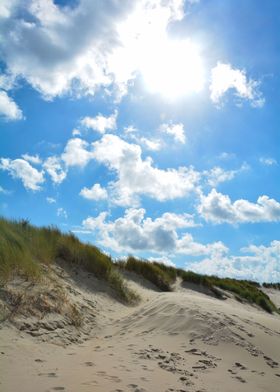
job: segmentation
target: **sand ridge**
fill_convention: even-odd
[[[59,336],[52,344],[52,339],[45,341],[7,323],[2,324],[0,332],[1,345],[0,352],[0,387],[3,392],[63,391],[132,392],[146,392],[150,391],[177,392],[257,391],[280,392],[280,315],[270,315],[259,309],[236,301],[230,298],[222,301],[184,287],[177,291],[168,293],[158,292],[153,286],[134,276],[126,274],[127,283],[142,295],[142,301],[135,307],[128,307],[115,300],[104,290],[94,290],[86,285],[86,276],[80,273],[79,278],[83,283],[76,286],[70,276],[63,276],[61,283],[71,287],[72,295],[86,307],[91,300],[95,317],[93,324],[89,319],[89,325],[92,330],[88,336],[80,335],[80,340],[73,343],[62,337],[61,345],[57,344],[61,329],[54,332]],[[43,334],[40,338],[49,336]]]

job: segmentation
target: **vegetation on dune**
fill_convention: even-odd
[[[239,280],[227,278],[220,278],[213,276],[208,278],[213,286],[215,286],[227,291],[231,292],[238,296],[240,300],[244,299],[249,302],[256,304],[261,307],[268,312],[271,313],[274,311],[278,311],[277,308],[266,294],[261,290],[259,285],[254,282],[254,283],[244,280]]]
[[[263,283],[263,286],[266,288],[271,288],[276,290],[280,290],[280,283]]]
[[[57,259],[62,259],[67,262],[82,267],[95,275],[95,276],[108,282],[111,287],[115,290],[120,299],[126,302],[130,302],[137,299],[137,295],[127,287],[122,277],[118,273],[110,257],[100,251],[97,247],[80,242],[78,238],[71,233],[64,234],[57,228],[52,226],[39,228],[29,224],[27,220],[10,221],[0,217],[0,285],[4,284],[18,274],[24,275],[27,278],[33,280],[40,279],[42,272],[42,264],[49,264],[54,263]]]
[[[214,276],[208,276],[196,273],[192,271],[188,271],[159,263],[155,262],[150,262],[130,256],[126,261],[122,261],[118,263],[120,268],[137,273],[157,286],[161,291],[172,291],[172,285],[176,280],[177,276],[181,278],[183,282],[190,283],[200,286],[206,289],[218,298],[224,298],[223,294],[221,290],[227,291],[233,293],[238,300],[242,302],[244,300],[252,304],[256,304],[268,312],[278,312],[277,308],[266,294],[261,290],[261,286],[259,283],[247,280],[240,280],[228,278],[221,278]]]
[[[126,261],[122,261],[116,264],[120,267],[119,268],[134,272],[143,277],[152,283],[162,291],[171,291],[171,285],[174,281],[174,280],[167,271],[163,270],[162,265],[157,263],[152,263],[148,261],[138,259],[130,255]],[[176,280],[176,275],[175,278]]]
[[[208,277],[204,275],[198,274],[192,271],[187,271],[180,269],[178,269],[178,276],[180,276],[181,277],[183,282],[192,283],[204,287],[214,294],[217,298],[223,298],[223,296],[219,290],[212,284]]]
[[[188,282],[206,288],[218,298],[223,298],[221,290],[232,292],[239,301],[245,300],[252,304],[256,304],[268,312],[279,311],[267,295],[262,291],[259,283],[251,281],[202,275],[191,271],[187,271],[160,263],[141,260],[131,256],[127,260],[113,263],[111,257],[103,253],[95,246],[83,243],[72,233],[63,233],[57,228],[52,226],[39,228],[31,225],[25,220],[11,221],[0,217],[0,284],[4,284],[18,274],[24,275],[29,279],[36,280],[42,276],[42,264],[50,264],[61,258],[67,262],[84,268],[99,278],[105,280],[115,291],[120,299],[128,303],[138,300],[138,296],[128,288],[118,270],[125,270],[134,272],[151,282],[162,291],[172,291],[172,285],[179,276],[183,282]],[[263,287],[280,289],[280,284],[264,283]]]

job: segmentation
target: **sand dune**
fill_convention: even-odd
[[[115,300],[106,287],[86,273],[80,272],[74,281],[72,274],[64,272],[57,267],[54,272],[57,282],[66,289],[73,301],[83,310],[87,321],[82,328],[65,325],[65,320],[62,316],[59,323],[56,317],[38,320],[38,316],[14,318],[13,323],[7,321],[3,323],[0,331],[1,340],[0,357],[0,390],[6,392],[73,391],[120,392],[124,391],[139,392],[149,391],[180,392],[257,391],[280,392],[280,315],[271,315],[249,305],[240,303],[231,298],[220,300],[188,288],[183,288],[178,281],[175,292],[165,293],[159,292],[149,283],[131,274],[126,274],[127,283],[141,295],[142,300],[136,307],[128,307]],[[274,297],[279,299],[279,292],[273,291]]]

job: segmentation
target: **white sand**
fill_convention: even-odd
[[[41,341],[7,323],[0,329],[0,392],[41,392],[65,390],[70,392],[119,392],[123,391],[140,392],[174,391],[213,392],[259,391],[280,392],[280,315],[270,315],[259,309],[229,299],[222,301],[188,289],[183,289],[170,293],[161,293],[153,290],[151,285],[144,286],[136,281],[129,280],[131,286],[139,292],[144,300],[136,307],[127,307],[112,299],[107,293],[100,290],[93,291],[93,287],[79,286],[79,294],[73,283],[74,295],[78,297],[84,289],[83,297],[91,300],[94,305],[96,320],[92,325],[92,337],[81,343],[62,346]],[[64,335],[58,329],[57,336]],[[272,295],[279,297],[279,292]]]

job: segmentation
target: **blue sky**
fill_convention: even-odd
[[[279,233],[280,211],[279,168],[280,161],[279,110],[280,44],[279,33],[280,5],[278,1],[240,0],[170,0],[100,1],[3,0],[0,7],[0,214],[10,218],[26,218],[36,225],[56,225],[65,231],[72,231],[83,240],[96,244],[114,257],[124,257],[129,254],[192,269],[199,272],[268,281],[280,281],[280,242]]]

